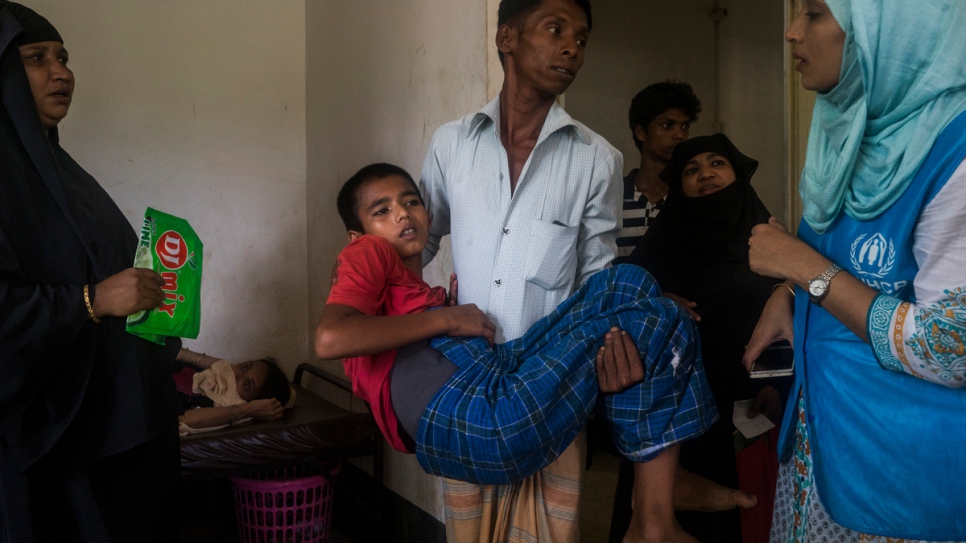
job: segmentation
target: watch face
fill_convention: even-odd
[[[810,295],[815,297],[819,297],[823,295],[826,291],[827,287],[827,282],[821,279],[815,279],[809,282],[808,289]]]

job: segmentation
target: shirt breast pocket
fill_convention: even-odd
[[[539,220],[531,220],[530,234],[527,246],[527,255],[524,270],[524,276],[527,281],[547,290],[554,290],[572,285],[576,275],[577,259],[576,242],[580,226],[566,226],[556,221],[550,222]]]

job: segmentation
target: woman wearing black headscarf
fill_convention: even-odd
[[[150,270],[131,269],[138,236],[109,196],[59,145],[57,126],[70,108],[74,82],[61,36],[47,20],[22,5],[0,0],[0,287],[0,541],[15,543],[30,541],[172,541],[179,537],[175,513],[179,458],[173,385],[168,372],[181,343],[175,340],[162,347],[125,332],[125,316],[158,306],[162,299],[162,278]]]
[[[629,256],[627,262],[644,267],[653,274],[664,291],[674,293],[696,303],[704,364],[721,419],[703,436],[681,445],[680,466],[731,488],[739,488],[732,418],[735,401],[756,398],[755,409],[776,419],[781,406],[778,389],[750,378],[741,363],[744,348],[777,281],[754,273],[748,267],[748,242],[753,226],[769,221],[770,214],[749,183],[759,163],[742,154],[724,134],[692,138],[678,145],[661,177],[670,185],[663,220],[654,227]],[[739,512],[734,510],[712,513],[678,512],[679,520],[684,528],[702,542],[742,540]],[[755,509],[767,508],[771,494],[757,496],[763,500]]]

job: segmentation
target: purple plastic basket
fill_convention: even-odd
[[[234,476],[228,478],[232,482],[239,536],[241,543],[324,543],[328,541],[332,522],[333,487],[323,475],[305,474],[305,470],[286,469],[257,473],[253,478]],[[340,464],[328,470],[333,474],[338,473]]]

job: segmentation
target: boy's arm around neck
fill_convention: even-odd
[[[352,307],[338,304],[327,304],[323,310],[316,328],[314,342],[316,356],[321,359],[337,359],[377,354],[415,342],[441,335],[483,337],[492,343],[496,326],[473,304],[439,308],[433,311],[393,316],[369,316]]]

